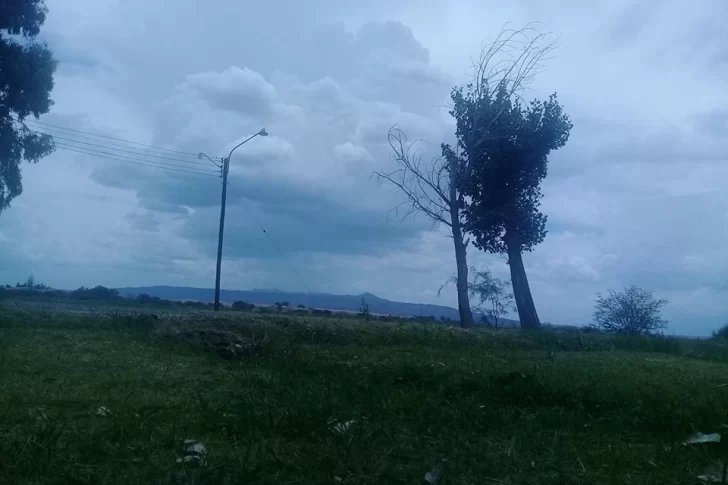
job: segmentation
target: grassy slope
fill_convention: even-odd
[[[149,329],[153,322],[142,317],[107,318],[0,311],[0,483],[34,484],[261,483],[422,483],[425,473],[441,463],[443,484],[695,483],[695,478],[715,457],[716,450],[682,446],[677,443],[695,430],[712,431],[727,422],[728,384],[728,350],[706,342],[646,341],[560,334],[471,333],[417,325],[368,326],[348,323],[240,316],[235,320],[187,324],[235,328],[244,335],[268,333],[268,343],[261,355],[233,361],[155,336]],[[183,438],[199,439],[210,450],[206,467],[176,464]],[[331,420],[356,421],[344,434],[332,431]],[[109,408],[111,416],[97,416],[98,406]]]

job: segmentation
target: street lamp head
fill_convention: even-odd
[[[263,127],[258,134],[259,136],[263,136],[264,137],[269,135],[267,131]]]
[[[197,160],[202,160],[204,156],[204,153],[200,152],[197,157],[199,159]]]

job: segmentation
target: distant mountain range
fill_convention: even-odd
[[[376,296],[370,293],[366,293],[359,295],[338,295],[322,293],[292,293],[279,290],[221,290],[220,301],[229,304],[239,301],[261,305],[272,305],[278,302],[288,302],[291,307],[302,305],[308,308],[359,312],[362,298],[366,300],[371,313],[404,317],[427,316],[433,316],[438,320],[442,317],[458,321],[459,315],[457,309],[447,306],[390,301]],[[208,302],[214,300],[214,293],[212,289],[184,287],[155,286],[139,287],[117,288],[121,296],[132,297],[143,294],[170,300],[187,300]],[[504,320],[504,324],[511,326],[518,325],[516,320]]]

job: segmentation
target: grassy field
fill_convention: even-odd
[[[368,324],[347,320],[313,320],[300,317],[245,314],[215,318],[208,315],[163,318],[143,314],[85,315],[0,309],[0,484],[362,484],[369,483],[424,484],[427,472],[434,472],[437,484],[691,484],[724,454],[719,445],[685,446],[680,443],[695,431],[719,431],[728,420],[728,347],[714,342],[621,338],[576,333],[463,331],[427,324]],[[201,454],[187,453],[185,439],[202,443]]]

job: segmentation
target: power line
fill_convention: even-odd
[[[42,122],[30,119],[20,120],[20,119],[10,117],[19,123],[31,123],[54,128],[66,131],[102,138],[118,141],[134,145],[136,145],[182,155],[187,155],[197,157],[199,154],[174,150],[156,146],[136,142],[100,134],[78,130]]]
[[[176,164],[169,163],[130,157],[126,155],[121,155],[116,153],[99,150],[91,148],[81,147],[64,143],[54,142],[57,146],[59,145],[66,148],[70,148],[87,151],[92,155],[104,155],[116,157],[120,159],[125,159],[148,163],[165,168],[181,168],[188,170],[196,171],[200,173],[211,174],[216,173],[210,170],[206,170],[195,168],[182,167]]]
[[[287,257],[278,244],[273,239],[269,233],[245,202],[241,197],[240,201],[243,207],[258,225],[259,227],[273,245],[280,255],[288,265],[290,270],[295,274],[309,293],[313,293],[309,286],[306,283],[301,274]],[[227,185],[230,185],[229,181]]]
[[[55,140],[59,140],[93,147],[97,147],[129,154],[147,157],[151,157],[163,160],[173,161],[195,165],[209,166],[209,164],[196,161],[185,160],[177,158],[173,158],[156,155],[149,153],[135,151],[118,148],[104,144],[89,143],[71,138],[60,137],[52,133],[46,133],[34,130],[29,130],[32,132],[38,134],[50,136]],[[85,147],[77,147],[81,149]]]
[[[57,143],[56,147],[63,150],[88,155],[95,157],[118,161],[124,163],[128,163],[143,166],[168,170],[204,176],[219,178],[219,176],[213,172],[201,172],[151,164],[147,163],[143,163],[137,159],[127,158],[129,157],[119,158],[115,156],[106,156],[102,154],[89,152],[82,149],[72,148],[62,144]]]
[[[127,149],[143,150],[148,153],[154,153],[163,155],[180,156],[192,158],[192,154],[178,155],[173,151],[167,151],[167,150],[134,142],[123,142],[107,141],[102,139],[94,138],[94,135],[87,135],[83,132],[74,129],[72,133],[66,133],[62,131],[61,135],[66,136],[70,136],[76,139],[89,141],[103,144],[105,146],[112,146]],[[17,123],[23,124],[25,128],[33,132],[50,135],[54,135],[56,130],[72,131],[69,129],[60,127],[58,128],[48,128],[44,126],[27,126],[26,123],[37,123],[31,120],[25,120],[21,122],[20,120],[13,118]],[[139,145],[139,148],[129,145],[130,143],[134,145]],[[193,157],[197,159],[198,155]],[[74,134],[78,132],[82,134]]]

